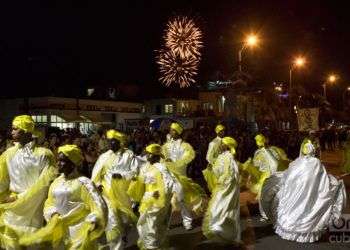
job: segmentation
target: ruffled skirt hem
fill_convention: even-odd
[[[302,243],[310,243],[318,241],[322,236],[325,232],[327,230],[319,230],[321,231],[303,233],[293,232],[284,229],[280,226],[276,226],[275,229],[276,234],[277,234],[282,238],[286,240],[299,242]]]

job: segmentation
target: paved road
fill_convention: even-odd
[[[274,232],[271,224],[262,223],[259,221],[258,210],[258,206],[254,200],[254,196],[246,191],[241,193],[241,216],[242,238],[244,245],[240,248],[236,248],[233,246],[223,246],[206,242],[201,232],[201,220],[199,217],[196,221],[196,227],[192,230],[188,232],[183,229],[180,225],[180,219],[178,215],[175,214],[169,234],[169,242],[171,249],[188,250],[196,249],[205,250],[237,249],[272,250],[306,249],[315,250],[331,250],[350,249],[350,243],[330,243],[329,239],[330,235],[326,234],[320,242],[309,244],[303,244],[284,240],[277,236]],[[324,152],[322,155],[322,159],[329,173],[336,175],[340,175],[341,172],[339,167],[342,155],[340,151],[336,151],[334,152]],[[134,229],[128,236],[128,245],[127,249],[131,250],[136,248],[137,233]],[[347,194],[350,194],[350,176],[344,179],[347,189]],[[350,202],[349,199],[345,212],[350,214]]]

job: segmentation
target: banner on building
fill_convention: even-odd
[[[319,130],[319,109],[317,108],[309,108],[307,109],[299,109],[298,112],[298,123],[299,131],[308,131],[315,130],[315,131]]]

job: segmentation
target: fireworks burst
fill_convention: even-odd
[[[170,50],[163,50],[159,51],[158,59],[157,62],[160,67],[160,71],[162,75],[159,80],[163,82],[166,86],[170,86],[173,83],[178,83],[181,88],[190,86],[191,84],[195,82],[194,78],[197,74],[198,67],[199,63],[199,59],[194,56],[189,56],[183,59],[180,55],[176,55],[173,51],[169,49]]]
[[[180,56],[182,58],[186,58],[191,56],[200,57],[201,53],[200,52],[200,48],[203,47],[201,39],[202,39],[202,33],[200,29],[196,26],[193,20],[186,17],[176,17],[168,22],[166,31],[164,36],[165,42],[165,46],[172,50],[175,54]]]
[[[159,80],[167,86],[169,86],[173,83],[178,83],[181,88],[187,87],[196,82],[194,78],[197,74],[199,64],[201,56],[200,50],[203,46],[201,41],[202,37],[202,32],[195,24],[193,20],[187,17],[176,17],[168,22],[164,37],[163,37],[165,41],[164,48],[158,51],[157,60],[157,64],[159,65],[161,76]]]

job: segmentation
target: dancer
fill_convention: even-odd
[[[193,218],[190,209],[196,213],[200,213],[202,209],[204,201],[205,193],[203,189],[199,185],[195,183],[189,178],[187,176],[186,172],[188,164],[195,158],[195,152],[190,144],[184,141],[181,137],[183,131],[183,127],[178,123],[172,123],[170,127],[170,132],[171,138],[162,147],[162,152],[164,156],[167,167],[172,174],[174,174],[178,181],[181,185],[184,193],[184,201],[177,205],[180,207],[183,225],[186,230],[191,230]]]
[[[131,179],[137,175],[138,167],[138,162],[132,151],[121,146],[124,142],[125,136],[121,133],[115,130],[108,130],[106,135],[109,145],[109,150],[101,155],[98,159],[94,167],[92,174],[92,180],[97,187],[102,190],[102,195],[108,207],[108,220],[106,228],[106,238],[111,249],[123,249],[123,236],[125,236],[125,230],[129,224],[138,221],[132,210],[132,202],[127,193]]]
[[[147,146],[145,150],[147,154],[147,163],[142,169],[136,181],[131,184],[128,192],[134,200],[140,202],[139,210],[140,214],[137,226],[139,236],[138,245],[140,249],[164,249],[166,246],[166,236],[171,216],[171,200],[173,193],[179,193],[179,186],[174,176],[170,174],[165,164],[160,162],[162,155],[162,147],[158,144],[152,144]]]
[[[55,162],[53,154],[50,150],[36,145],[32,137],[34,130],[35,124],[31,116],[25,115],[21,115],[14,118],[12,125],[12,136],[16,145],[8,149],[0,156],[0,196],[2,204],[0,206],[0,236],[2,248],[9,249],[16,249],[20,248],[18,241],[19,237],[26,233],[32,233],[39,229],[43,224],[43,207],[51,181],[56,178],[56,173]]]
[[[316,131],[313,130],[312,129],[304,139],[300,147],[299,156],[303,155],[302,154],[302,150],[303,146],[306,142],[311,141],[315,148],[315,153],[317,158],[321,158],[321,149],[319,140],[316,135]]]
[[[60,175],[51,185],[49,191],[48,198],[45,203],[44,210],[44,215],[47,225],[34,233],[25,236],[21,239],[20,243],[24,245],[31,245],[46,242],[50,242],[53,248],[70,249],[98,249],[97,241],[104,231],[107,212],[105,204],[102,198],[91,181],[87,178],[80,175],[77,168],[82,164],[83,156],[80,149],[75,145],[65,145],[58,148],[58,170]]]
[[[313,242],[318,241],[331,223],[340,218],[342,211],[346,204],[346,195],[344,183],[326,172],[325,168],[319,159],[315,157],[315,148],[310,140],[304,144],[302,151],[302,155],[290,164],[289,168],[283,172],[276,173],[266,180],[263,187],[260,202],[262,208],[266,214],[272,221],[274,225],[275,231],[283,239],[300,242]]]
[[[225,133],[225,128],[223,125],[219,124],[220,125],[217,125],[215,129],[215,133],[217,134],[217,137],[210,142],[208,148],[206,159],[208,161],[208,165],[206,169],[203,172],[204,179],[206,180],[208,187],[209,191],[212,192],[213,188],[215,185],[215,180],[214,176],[212,172],[212,167],[219,154],[219,150],[222,142],[222,138],[224,137]]]
[[[192,162],[195,157],[195,152],[190,144],[184,141],[181,137],[184,129],[179,123],[172,123],[170,127],[170,134],[171,138],[163,146],[163,153],[166,161],[175,163],[173,169],[176,173],[180,175],[187,176],[187,167],[190,162]]]
[[[227,243],[233,243],[238,244],[241,238],[240,221],[240,211],[239,198],[240,194],[239,183],[239,172],[238,165],[235,159],[234,160],[236,141],[230,137],[224,137],[222,140],[222,144],[220,147],[221,153],[216,160],[212,169],[216,179],[215,185],[212,194],[207,211],[204,218],[202,229],[203,233],[209,240]]]
[[[250,190],[257,195],[257,200],[260,196],[261,188],[265,179],[271,175],[278,171],[282,171],[288,167],[289,160],[288,160],[287,156],[283,150],[275,146],[267,146],[267,140],[264,135],[258,134],[255,138],[258,148],[254,154],[252,162],[253,166],[257,168],[258,171],[251,171],[253,178],[253,180],[250,186]]]

